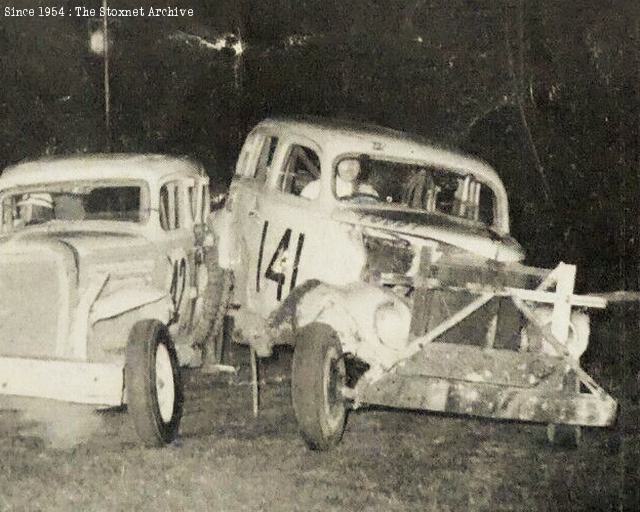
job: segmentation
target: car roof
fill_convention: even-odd
[[[179,172],[185,172],[194,176],[205,176],[204,170],[199,164],[189,158],[155,154],[82,154],[80,155],[47,157],[19,163],[6,168],[0,176],[0,188],[5,188],[30,184],[95,179],[135,179],[150,182],[159,182],[163,177]]]
[[[333,135],[348,136],[376,136],[386,138],[400,138],[404,139],[408,138],[419,139],[418,136],[389,128],[369,123],[361,122],[350,119],[328,118],[313,116],[289,116],[287,117],[275,117],[266,119],[260,124],[275,124],[302,132],[304,134],[312,135],[323,138],[330,137]]]
[[[428,161],[439,161],[452,167],[471,170],[486,178],[490,182],[502,182],[495,170],[485,162],[453,148],[447,148],[418,135],[377,125],[350,120],[309,116],[294,116],[290,117],[277,117],[265,119],[257,125],[255,129],[269,129],[280,132],[290,132],[316,141],[320,145],[331,148],[336,152],[352,151],[365,153],[401,156],[408,158],[424,159]]]
[[[498,201],[498,211],[497,229],[505,233],[509,231],[508,199],[504,185],[496,171],[488,164],[481,160],[454,149],[447,149],[420,136],[376,125],[349,120],[302,116],[296,117],[268,118],[259,123],[255,129],[279,136],[293,135],[294,142],[297,136],[317,142],[330,159],[345,154],[366,154],[376,157],[421,162],[458,171],[462,174],[472,173],[479,180],[490,185]]]

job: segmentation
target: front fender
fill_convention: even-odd
[[[171,312],[173,307],[170,296],[165,291],[151,286],[145,286],[134,289],[128,288],[121,289],[98,299],[94,303],[91,309],[90,319],[91,325],[99,321],[116,317],[133,310],[153,304],[159,320],[168,325],[171,316]]]
[[[296,310],[294,326],[298,329],[315,322],[327,324],[334,329],[339,338],[345,353],[350,353],[371,365],[390,366],[398,359],[398,350],[384,344],[380,338],[376,324],[376,312],[380,306],[391,303],[400,307],[404,307],[392,292],[372,285],[358,282],[343,287],[333,286],[322,283],[312,289],[301,298]]]

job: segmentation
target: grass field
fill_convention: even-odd
[[[96,415],[70,408],[63,411],[68,425],[66,444],[59,428],[46,431],[31,421],[31,433],[40,431],[40,436],[24,435],[25,420],[9,414],[0,416],[0,510],[147,510],[155,512],[181,510],[245,511],[409,510],[466,511],[619,510],[626,501],[628,511],[636,509],[638,480],[632,477],[640,443],[635,412],[626,412],[617,431],[587,429],[580,450],[555,450],[545,443],[543,426],[380,409],[352,412],[342,444],[328,453],[309,452],[299,436],[289,400],[288,352],[263,363],[262,409],[259,418],[253,419],[247,366],[236,377],[187,374],[187,398],[181,438],[167,449],[141,449],[124,413]]]

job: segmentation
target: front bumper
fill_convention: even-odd
[[[525,389],[520,387],[479,382],[463,382],[452,379],[392,374],[384,377],[374,384],[361,388],[358,397],[362,403],[476,416],[505,420],[515,420],[531,422],[569,424],[598,427],[610,426],[614,424],[617,411],[617,402],[608,395],[596,395],[576,392],[572,394],[538,389]]]
[[[0,357],[0,395],[6,395],[52,399],[68,402],[101,406],[118,406],[124,403],[124,368],[123,364],[19,358],[11,357]]]

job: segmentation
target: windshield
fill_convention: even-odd
[[[366,155],[344,157],[336,163],[334,175],[334,195],[342,201],[364,205],[395,206],[422,212],[443,214],[478,222],[491,226],[494,221],[494,195],[490,187],[474,178],[473,174],[428,165],[376,159]]]
[[[2,209],[2,232],[13,231],[26,227],[45,223],[56,220],[63,221],[81,221],[100,220],[137,223],[142,221],[141,194],[141,185],[136,183],[108,182],[98,182],[92,181],[48,184],[29,187],[23,187],[9,191],[1,197]]]

